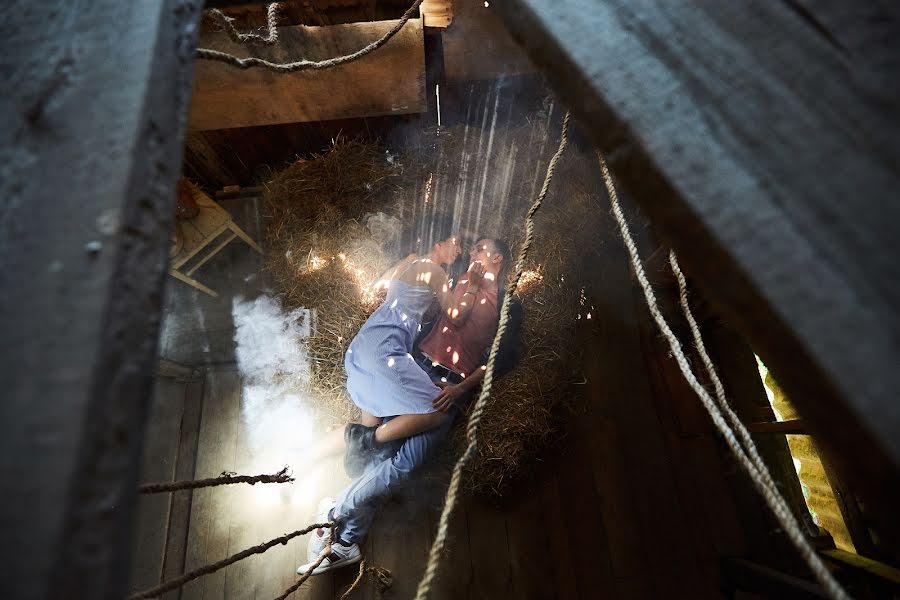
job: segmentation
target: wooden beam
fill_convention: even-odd
[[[424,26],[434,28],[447,28],[453,21],[454,13],[453,8],[454,0],[423,0],[420,9]]]
[[[748,424],[747,428],[751,433],[755,433],[797,435],[803,435],[808,433],[802,418],[793,420],[768,422],[757,422]]]
[[[456,0],[453,4],[453,23],[442,32],[446,80],[453,82],[500,78],[508,76],[537,73],[537,69],[525,52],[509,34],[495,10],[484,6],[484,0]]]
[[[192,131],[424,112],[426,108],[423,27],[420,19],[411,19],[385,46],[358,60],[342,66],[321,70],[280,74],[260,68],[240,69],[218,62],[198,60],[189,126]],[[396,24],[394,20],[317,27],[295,26],[278,28],[279,42],[273,46],[248,46],[233,42],[223,33],[203,34],[200,45],[242,57],[253,55],[275,62],[288,62],[302,59],[321,60],[354,52],[382,36]]]
[[[4,394],[0,424],[0,478],[5,482],[0,518],[4,539],[2,597],[22,600],[77,597],[92,600],[120,598],[126,594],[142,431],[150,399],[176,185],[179,174],[201,2],[193,0],[146,0],[138,4],[116,0],[97,0],[90,3],[14,3],[6,15],[0,49],[0,115],[2,224],[0,228],[0,329],[4,336],[0,381]]]
[[[894,586],[894,591],[900,591],[900,570],[887,564],[845,551],[837,549],[828,549],[820,552],[827,558],[841,565],[855,569],[890,583]]]
[[[161,377],[171,378],[178,381],[187,382],[200,380],[203,377],[200,371],[191,367],[164,358],[160,358],[157,364],[157,375]]]
[[[819,451],[820,461],[844,523],[857,554],[870,559],[877,559],[882,557],[871,536],[868,525],[855,496],[852,491],[833,468],[825,455]]]
[[[900,369],[900,260],[900,203],[881,201],[886,191],[900,188],[900,108],[896,93],[899,79],[900,9],[890,3],[864,2],[848,5],[839,1],[658,3],[649,0],[561,1],[511,0],[495,3],[515,37],[523,44],[611,162],[613,172],[652,218],[658,231],[678,252],[684,267],[729,320],[741,329],[787,391],[842,478],[859,491],[883,535],[900,548],[900,523],[895,514],[900,502]]]
[[[735,591],[755,592],[770,598],[817,599],[829,597],[818,585],[760,564],[741,558],[726,558],[721,561],[723,576],[724,597],[735,598]]]

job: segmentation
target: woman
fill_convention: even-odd
[[[348,377],[347,388],[352,400],[362,411],[362,425],[352,423],[346,427],[344,438],[348,448],[348,470],[356,471],[360,465],[351,464],[353,455],[373,449],[377,444],[405,438],[439,426],[447,417],[445,413],[436,411],[431,402],[442,392],[415,362],[411,354],[422,318],[436,297],[442,309],[454,324],[461,325],[468,317],[475,302],[471,302],[481,283],[485,268],[479,263],[473,263],[468,271],[469,291],[458,302],[454,300],[448,284],[448,277],[442,266],[453,263],[460,254],[459,240],[454,236],[435,244],[426,256],[410,255],[386,273],[389,285],[387,298],[369,318],[351,343],[345,357],[345,367]]]

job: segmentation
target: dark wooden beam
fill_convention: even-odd
[[[702,2],[504,0],[493,3],[518,41],[524,46],[609,159],[615,174],[651,217],[663,238],[677,250],[687,273],[747,337],[782,384],[841,476],[861,494],[881,533],[900,548],[900,434],[900,341],[900,204],[885,197],[900,187],[900,93],[900,8],[894,4],[869,1],[848,5],[840,1]]]
[[[889,583],[892,586],[895,593],[900,593],[900,570],[887,564],[845,551],[837,549],[829,549],[821,552],[821,554],[838,564],[864,573]]]
[[[184,382],[197,381],[202,379],[202,374],[200,370],[164,358],[160,358],[157,364],[157,376],[169,378]]]
[[[735,591],[753,592],[768,598],[820,599],[829,597],[818,585],[760,564],[741,558],[726,558],[721,561],[723,576],[723,595],[727,598],[736,597]]]
[[[422,19],[412,19],[384,46],[355,62],[328,69],[290,73],[274,73],[262,68],[240,69],[218,62],[198,60],[189,128],[194,131],[425,112],[425,64]],[[300,60],[323,60],[355,52],[381,37],[395,25],[396,21],[379,21],[318,27],[294,26],[278,28],[279,40],[274,46],[246,45],[234,42],[224,33],[211,33],[202,35],[201,46],[229,53],[238,57],[255,56],[279,63]]]
[[[852,542],[857,554],[875,560],[882,557],[873,540],[867,523],[855,495],[831,465],[827,457],[819,451],[819,456],[824,472],[832,491],[837,505]]]
[[[452,25],[442,32],[446,77],[448,81],[455,82],[491,79],[498,79],[509,76],[537,73],[537,69],[527,55],[509,34],[502,21],[494,10],[484,6],[484,0],[454,0],[453,7],[454,16]]]
[[[798,435],[803,435],[808,433],[803,420],[799,419],[793,419],[795,420],[767,422],[757,422],[748,424],[747,429],[752,433],[756,433]]]
[[[0,525],[4,537],[0,597],[26,600],[56,598],[115,599],[126,594],[141,439],[153,377],[176,182],[179,173],[201,2],[189,0],[148,0],[139,3],[99,0],[88,4],[14,2],[6,8],[0,51],[0,157],[0,198],[0,326],[4,339],[0,371],[0,386],[4,391],[0,422],[0,478],[4,483]]]

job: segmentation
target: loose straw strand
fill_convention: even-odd
[[[130,596],[128,600],[139,600],[158,597],[167,592],[183,586],[187,583],[200,577],[212,573],[255,554],[261,554],[275,546],[285,544],[291,539],[306,534],[316,529],[326,527],[333,528],[333,523],[329,522],[309,525],[305,528],[274,539],[259,545],[244,550],[217,562],[203,566],[145,591],[138,592]]]
[[[659,310],[654,292],[647,279],[636,248],[620,206],[612,177],[603,156],[597,152],[599,162],[614,214],[636,275],[641,286],[650,311],[659,328],[668,341],[674,357],[684,377],[698,396],[739,463],[744,469],[815,576],[826,592],[835,600],[849,600],[849,596],[834,578],[810,544],[777,488],[768,484],[771,478],[761,474],[761,470],[748,455],[732,430],[725,421],[719,408],[694,375],[679,342]]]
[[[277,20],[280,7],[280,3],[270,3],[267,7],[267,34],[264,36],[254,32],[250,32],[246,33],[238,31],[233,24],[234,19],[226,15],[219,9],[212,9],[208,10],[208,14],[214,18],[223,28],[232,40],[239,43],[258,43],[268,45],[272,45],[278,41]]]
[[[549,163],[542,189],[526,215],[524,240],[516,265],[516,276],[506,291],[497,331],[493,340],[480,395],[470,414],[467,426],[467,448],[455,464],[438,527],[438,531],[430,551],[428,564],[418,587],[416,600],[425,600],[429,594],[441,559],[447,536],[450,518],[457,502],[460,483],[464,469],[477,451],[477,432],[491,389],[496,358],[502,338],[506,330],[509,319],[509,306],[523,273],[527,255],[534,238],[534,216],[540,207],[548,191],[558,162],[567,144],[570,116],[567,112],[563,123],[558,150]]]
[[[423,0],[416,0],[411,6],[387,33],[378,39],[359,50],[350,54],[319,61],[302,60],[286,63],[275,63],[256,57],[240,58],[230,54],[216,50],[198,47],[196,56],[200,59],[219,61],[243,69],[259,66],[281,73],[323,69],[350,63],[363,57],[383,46],[392,37],[401,30],[418,9]]]
[[[164,493],[190,489],[195,489],[243,483],[254,485],[258,483],[286,483],[293,482],[294,478],[288,474],[288,466],[274,474],[265,474],[253,476],[239,475],[232,473],[223,473],[220,477],[206,479],[142,484],[138,489],[139,493],[144,494]]]

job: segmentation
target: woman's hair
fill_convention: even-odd
[[[454,234],[452,227],[452,219],[448,218],[438,218],[423,226],[420,224],[414,231],[410,232],[412,236],[411,243],[412,251],[422,255],[426,254],[431,251],[434,245],[447,239]]]

